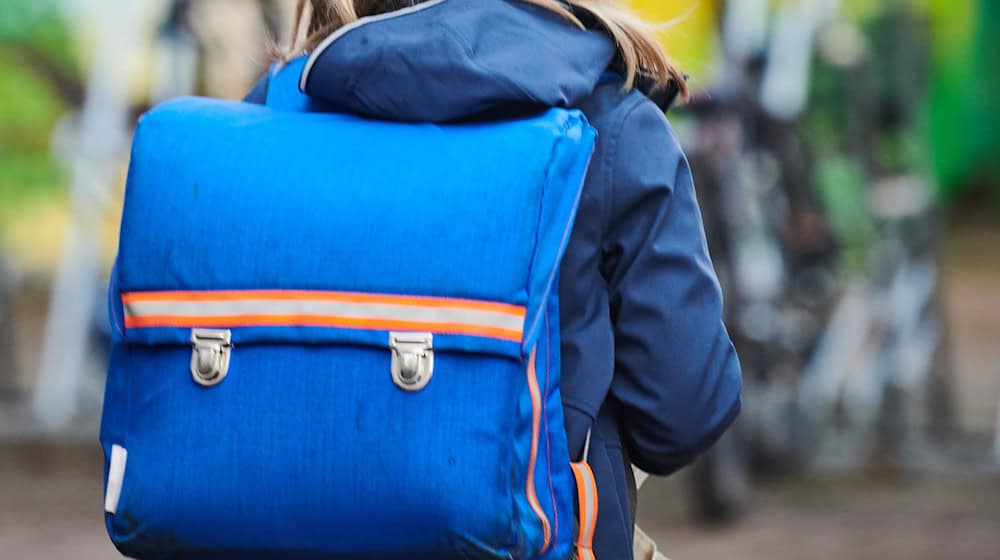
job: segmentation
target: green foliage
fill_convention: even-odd
[[[54,85],[34,66],[28,53],[42,57],[54,66],[71,75],[75,74],[77,66],[69,30],[60,15],[56,0],[2,0],[0,11],[0,222],[7,221],[30,197],[54,195],[66,181],[62,171],[50,158],[50,143],[53,130],[66,108]]]
[[[66,23],[60,16],[57,0],[2,0],[3,4],[0,20],[0,45],[24,44],[38,50],[66,72],[75,72],[78,68],[78,62],[75,58],[70,32]]]
[[[929,102],[928,135],[933,143],[934,164],[938,181],[945,189],[947,194],[953,194],[972,183],[992,189],[995,197],[1000,198],[1000,161],[996,156],[1000,148],[1000,131],[995,124],[1000,118],[1000,81],[996,69],[1000,63],[1000,50],[997,46],[997,34],[1000,30],[1000,4],[994,0],[972,0],[961,2],[946,0],[933,0],[934,28],[934,52],[932,74],[933,87]]]
[[[57,191],[63,180],[57,165],[51,160],[49,146],[53,129],[64,110],[62,103],[49,84],[26,68],[14,63],[0,50],[0,110],[0,209],[0,221],[10,217],[8,213],[13,212],[30,196],[47,195]]]
[[[827,217],[837,237],[843,245],[842,260],[848,270],[863,268],[869,248],[874,240],[876,233],[875,227],[868,204],[868,190],[866,173],[857,160],[848,157],[832,156],[819,162],[817,173],[817,182],[820,198]]]
[[[52,85],[26,67],[14,61],[4,49],[0,49],[0,97],[3,101],[0,105],[0,153],[35,153],[47,151],[52,130],[65,107],[53,89]]]
[[[0,226],[10,220],[33,199],[48,198],[63,192],[62,186],[66,183],[65,171],[54,163],[46,153],[24,154],[10,154],[0,151]]]

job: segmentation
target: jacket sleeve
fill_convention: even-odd
[[[610,393],[621,405],[622,436],[636,466],[653,474],[665,475],[684,467],[709,448],[733,422],[740,411],[741,377],[739,362],[722,319],[723,304],[721,290],[709,256],[702,221],[688,164],[662,112],[652,103],[644,100],[630,110],[616,140],[606,238],[603,243],[605,275],[608,281],[612,320],[615,333],[615,373]]]

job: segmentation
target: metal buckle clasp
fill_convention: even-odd
[[[419,391],[426,387],[433,375],[434,364],[433,337],[432,333],[390,333],[389,342],[391,353],[391,372],[394,383],[403,390],[414,392]]]
[[[190,369],[195,382],[204,387],[212,387],[221,383],[228,373],[232,346],[231,341],[231,330],[218,330],[196,329],[192,331],[191,340],[193,348]]]

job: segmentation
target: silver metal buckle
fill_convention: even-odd
[[[432,333],[390,333],[389,344],[391,351],[391,372],[394,383],[403,390],[414,392],[419,391],[426,387],[433,375],[434,364],[433,337]]]
[[[228,373],[232,346],[231,341],[231,330],[218,330],[196,329],[192,331],[191,340],[193,348],[190,368],[194,381],[204,387],[212,387],[221,383]]]

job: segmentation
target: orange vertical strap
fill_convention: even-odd
[[[541,522],[543,534],[543,540],[542,547],[538,554],[543,555],[548,549],[552,540],[552,531],[550,522],[541,504],[538,499],[535,487],[535,471],[537,463],[541,426],[543,399],[539,385],[535,366],[536,354],[536,349],[532,349],[527,368],[527,376],[528,386],[532,403],[532,436],[526,484],[527,498],[530,506]]]
[[[596,482],[592,470],[586,462],[579,462],[571,465],[576,482],[579,519],[579,532],[576,543],[576,556],[578,560],[595,560],[592,548],[598,513],[598,499]]]

